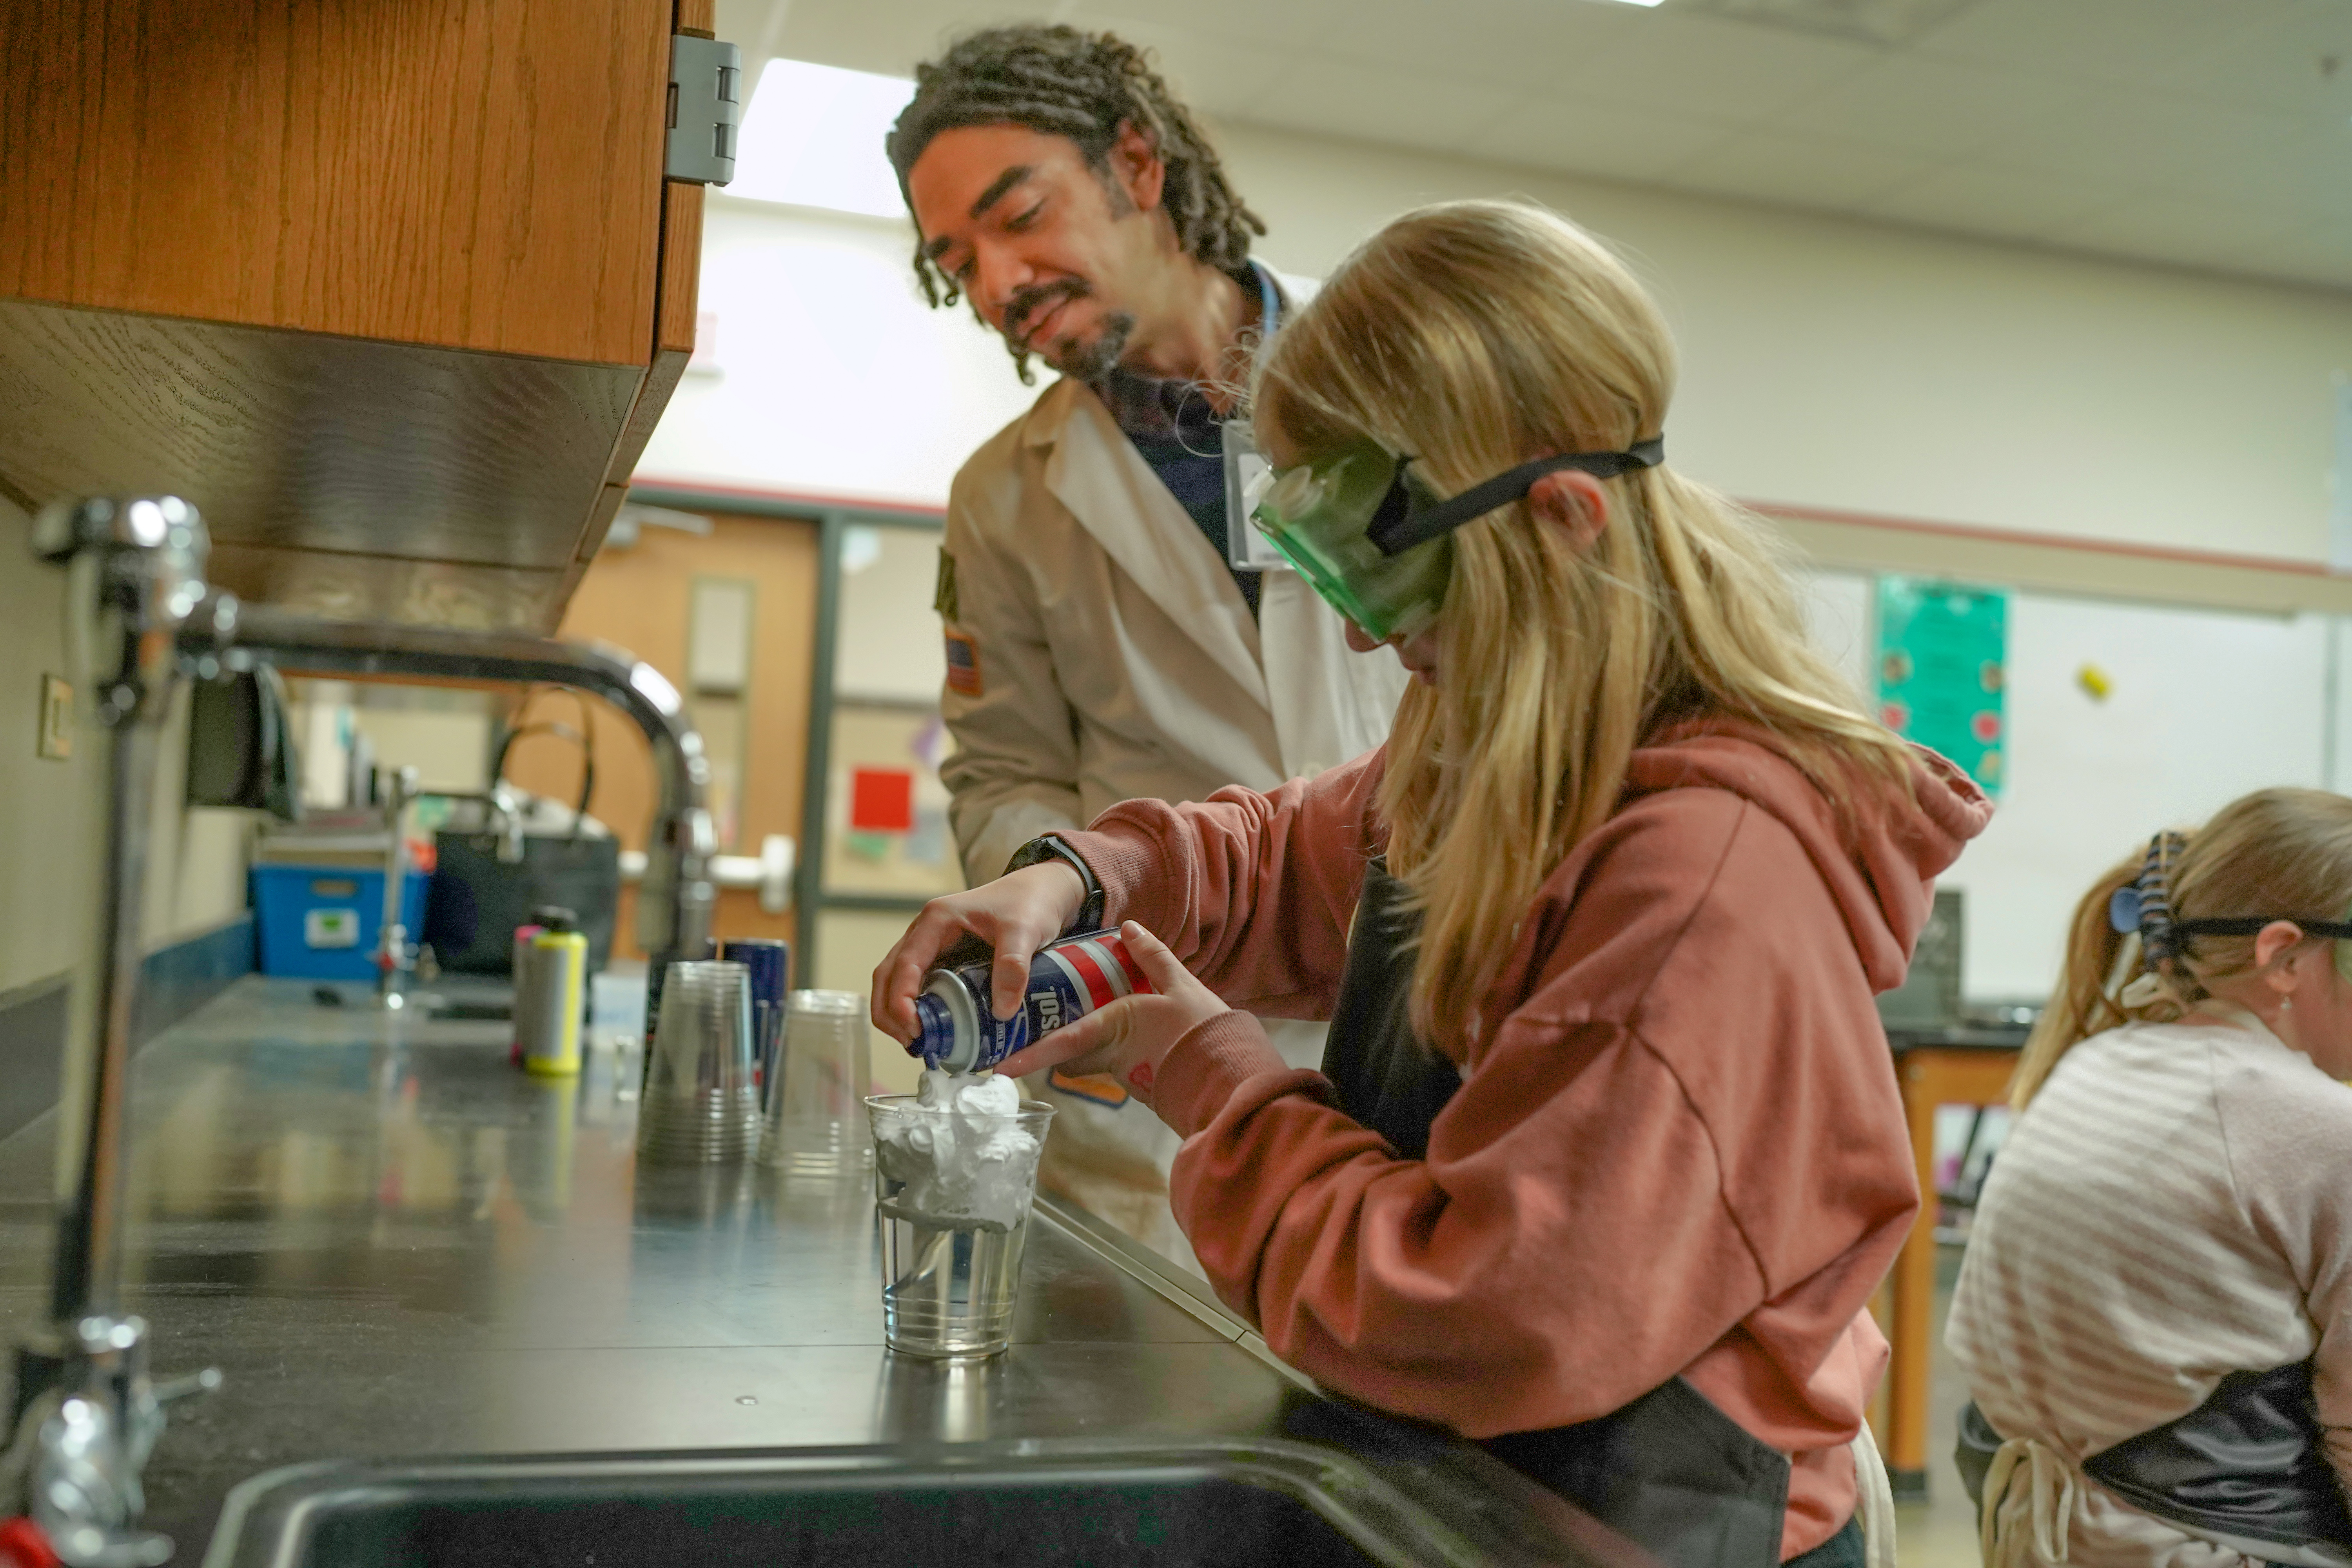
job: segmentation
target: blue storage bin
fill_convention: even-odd
[[[317,979],[370,981],[376,977],[375,955],[381,934],[384,871],[342,867],[268,864],[250,868],[250,886],[259,939],[259,966],[264,974]],[[428,879],[413,869],[405,877],[402,918],[414,942],[422,931]]]

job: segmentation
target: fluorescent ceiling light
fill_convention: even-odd
[[[1663,0],[1616,0],[1616,3],[1632,5],[1645,7],[1654,7],[1661,4]]]
[[[914,92],[911,80],[779,58],[770,60],[762,70],[740,131],[735,178],[725,189],[733,195],[882,216],[904,216],[905,207],[884,149],[884,137]]]

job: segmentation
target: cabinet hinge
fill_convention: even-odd
[[[740,48],[735,45],[680,33],[673,37],[668,95],[666,175],[669,179],[723,185],[731,180],[743,108]]]

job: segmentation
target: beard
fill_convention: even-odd
[[[1030,342],[1024,334],[1024,323],[1059,303],[1089,298],[1092,290],[1082,279],[1070,279],[1020,290],[1008,304],[1005,337],[1017,359],[1034,352],[1063,375],[1087,382],[1099,380],[1118,365],[1137,322],[1132,312],[1106,311],[1092,339],[1083,339],[1075,334],[1041,343]]]
[[[1046,363],[1066,377],[1087,383],[1101,380],[1119,364],[1137,321],[1130,312],[1114,311],[1106,313],[1092,341],[1082,341],[1075,336],[1059,339],[1042,352]]]

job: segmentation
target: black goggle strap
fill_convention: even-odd
[[[1566,454],[1538,458],[1504,472],[1444,501],[1418,510],[1412,509],[1404,476],[1412,458],[1400,458],[1390,488],[1367,529],[1367,537],[1385,555],[1393,557],[1525,496],[1538,480],[1552,472],[1574,468],[1608,480],[1633,469],[1656,466],[1664,460],[1662,434],[1620,451]]]
[[[2181,853],[2185,841],[2176,833],[2162,833],[2150,841],[2136,884],[2117,889],[2110,900],[2109,925],[2119,933],[2137,932],[2149,967],[2156,968],[2182,955],[2188,939],[2199,936],[2250,936],[2282,920],[2295,925],[2310,937],[2352,941],[2352,922],[2312,921],[2292,916],[2212,917],[2179,921],[2168,907],[2168,867]]]
[[[2269,925],[2284,921],[2295,926],[2309,937],[2352,941],[2352,922],[2308,921],[2295,916],[2217,917],[2178,921],[2173,928],[2180,936],[2247,936],[2255,935]]]

